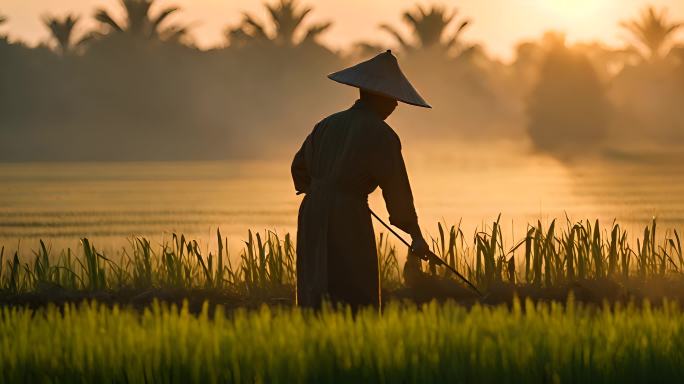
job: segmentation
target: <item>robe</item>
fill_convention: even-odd
[[[295,188],[298,194],[305,194],[299,210],[297,237],[297,305],[316,308],[326,299],[334,303],[348,304],[355,308],[370,305],[380,306],[380,290],[376,244],[368,203],[368,195],[380,186],[388,210],[390,223],[409,233],[417,233],[419,229],[412,193],[402,154],[399,136],[374,112],[359,99],[350,109],[332,115],[319,122],[308,136],[294,158],[291,169]]]

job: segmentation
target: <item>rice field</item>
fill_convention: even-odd
[[[299,198],[292,193],[287,162],[0,164],[0,382],[591,382],[676,382],[684,373],[684,313],[678,308],[684,301],[682,230],[684,223],[684,168],[676,164],[614,163],[601,165],[566,164],[516,148],[496,147],[406,153],[422,226],[435,253],[488,295],[480,301],[442,267],[422,263],[430,284],[410,288],[401,273],[406,250],[376,226],[383,297],[382,314],[370,308],[356,314],[343,307],[315,313],[295,307],[295,224]],[[386,217],[379,193],[370,196],[371,208]]]
[[[676,305],[668,304],[658,308],[628,306],[598,311],[570,303],[565,306],[558,304],[546,305],[516,302],[513,308],[476,306],[469,310],[453,304],[438,305],[434,303],[420,307],[393,305],[380,314],[373,310],[365,310],[355,316],[344,310],[326,310],[316,314],[298,309],[263,308],[259,311],[224,313],[220,308],[210,317],[207,306],[199,316],[192,316],[187,309],[156,304],[143,312],[88,304],[67,307],[62,311],[52,307],[37,311],[3,308],[0,313],[0,382],[78,382],[178,382],[243,382],[247,383],[350,382],[469,382],[492,383],[548,382],[576,383],[589,382],[678,382],[684,373],[684,315]]]
[[[280,235],[271,231],[256,233],[249,232],[237,261],[232,261],[228,251],[228,241],[218,230],[215,236],[216,252],[202,248],[197,241],[173,233],[170,242],[155,247],[146,237],[129,238],[129,245],[113,256],[101,251],[87,238],[82,238],[80,249],[65,249],[54,251],[41,240],[31,256],[22,255],[19,250],[11,252],[0,246],[0,297],[47,290],[94,291],[148,290],[153,288],[226,289],[244,296],[258,297],[276,291],[293,291],[296,279],[296,248],[290,234]],[[572,222],[568,218],[564,224],[554,220],[546,227],[539,222],[527,226],[527,233],[507,249],[502,234],[505,230],[499,220],[468,238],[459,226],[437,226],[438,237],[432,238],[432,249],[444,262],[464,275],[482,291],[505,283],[512,287],[523,285],[548,289],[577,281],[606,279],[624,283],[634,279],[663,279],[680,276],[684,263],[681,238],[677,230],[667,231],[659,237],[657,222],[653,221],[633,243],[628,240],[628,233],[617,223],[602,227],[600,221]],[[400,287],[403,283],[398,250],[382,232],[377,241],[381,282],[386,291]],[[428,262],[426,269],[433,277],[454,278],[445,268]]]
[[[27,253],[39,238],[58,248],[77,247],[79,238],[87,237],[102,250],[115,251],[126,245],[128,236],[146,236],[156,244],[169,240],[172,233],[182,233],[199,241],[202,246],[214,243],[214,235],[218,227],[228,239],[232,250],[239,250],[249,228],[295,234],[299,197],[295,196],[289,174],[289,160],[279,161],[250,161],[163,163],[35,163],[0,164],[0,243],[8,248],[26,247]],[[418,148],[407,144],[406,157],[421,224],[434,237],[436,222],[461,223],[466,234],[492,223],[500,213],[507,230],[504,234],[506,240],[523,235],[527,224],[541,220],[545,225],[555,218],[564,219],[566,214],[574,221],[589,219],[608,223],[615,219],[634,235],[655,217],[662,227],[684,229],[684,168],[676,160],[664,164],[591,162],[567,165],[517,146],[492,143],[487,146],[449,144],[445,147]],[[381,197],[377,191],[370,198],[371,207],[383,217],[387,217]]]

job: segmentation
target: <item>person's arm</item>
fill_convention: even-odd
[[[291,172],[295,188],[297,194],[306,193],[308,192],[311,181],[311,177],[308,169],[305,155],[307,148],[310,144],[311,139],[311,135],[309,135],[302,145],[298,152],[295,155],[291,167]]]
[[[399,138],[393,134],[381,141],[376,160],[376,178],[382,191],[389,215],[390,223],[396,226],[412,236],[413,244],[412,248],[419,253],[427,251],[428,247],[422,235],[414,205],[413,197],[407,172],[401,151],[401,144]]]

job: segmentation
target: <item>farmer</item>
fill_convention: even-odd
[[[422,235],[418,222],[409,181],[402,156],[400,138],[384,120],[395,110],[399,101],[421,107],[430,108],[426,101],[420,96],[401,71],[395,57],[388,51],[366,61],[328,76],[331,80],[360,89],[360,97],[351,108],[325,118],[316,125],[294,157],[291,170],[297,194],[306,194],[299,209],[297,240],[297,300],[299,305],[318,308],[323,300],[351,305],[355,309],[366,305],[380,306],[380,294],[378,266],[375,239],[367,198],[380,185],[392,224],[411,235],[413,252],[417,254],[424,253],[428,246]]]

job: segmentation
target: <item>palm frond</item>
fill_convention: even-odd
[[[632,35],[632,44],[636,44],[644,49],[648,52],[649,60],[658,59],[662,57],[665,50],[670,44],[676,31],[682,27],[682,23],[668,21],[667,10],[663,9],[659,12],[654,7],[650,6],[640,12],[642,13],[635,19],[621,22],[619,25],[626,30]]]
[[[418,21],[422,18],[420,18],[408,11],[402,15],[403,20],[408,24],[410,25],[410,27],[414,29],[419,25],[420,21]],[[422,13],[422,8],[421,11]]]
[[[72,43],[75,27],[78,24],[79,16],[68,15],[62,18],[51,16],[43,16],[43,22],[50,32],[52,37],[56,42],[59,49],[63,54],[70,52],[72,48]]]
[[[458,8],[453,8],[452,12],[450,13],[446,13],[448,12],[444,11],[444,20],[447,25],[450,25],[452,21],[454,21],[459,12]]]
[[[332,26],[332,22],[325,22],[308,27],[307,31],[304,37],[303,41],[308,42],[315,40],[319,36],[326,31]]]
[[[255,19],[248,13],[243,13],[243,28],[247,26],[248,33],[254,37],[254,38],[269,39],[269,37],[265,30],[265,28],[263,24],[259,22]]]
[[[403,49],[408,49],[412,48],[412,47],[398,31],[393,27],[387,24],[380,24],[379,28],[391,34],[398,43]]]
[[[666,30],[666,34],[670,35],[671,34],[672,34],[680,28],[684,27],[684,23],[678,23],[672,25]]]
[[[456,47],[460,44],[461,36],[463,32],[471,23],[472,22],[468,19],[469,20],[464,20],[459,26],[451,38],[447,40],[447,42],[445,45],[446,49],[448,50],[452,48]]]
[[[123,27],[118,24],[110,15],[105,9],[100,8],[96,12],[94,16],[95,20],[101,23],[115,31],[119,32],[123,32]]]
[[[161,25],[168,17],[177,12],[181,9],[177,7],[169,7],[164,9],[158,14],[158,15],[151,20],[152,29],[155,31],[158,31]]]
[[[281,0],[271,4],[265,4],[268,17],[265,22],[258,20],[247,13],[243,13],[243,19],[240,25],[225,31],[230,45],[245,45],[265,41],[281,47],[286,46],[293,47],[299,44],[312,41],[330,28],[331,23],[325,22],[310,25],[304,28],[304,21],[313,11],[313,7],[300,6],[297,0]],[[302,37],[298,42],[296,37],[301,35]],[[302,35],[298,32],[304,29]]]
[[[450,24],[455,20],[458,10],[454,9],[450,13],[445,7],[436,5],[427,9],[421,6],[417,6],[413,11],[410,10],[403,13],[402,18],[412,31],[418,46],[425,48],[442,45],[448,49],[449,45],[455,43],[448,41],[443,44],[443,37]]]
[[[428,12],[423,6],[419,5],[415,6],[420,14],[420,18],[424,18],[428,16]]]
[[[307,15],[311,13],[313,9],[309,7],[306,7],[300,10],[298,9],[296,1],[292,0],[282,0],[279,4],[266,6],[275,30],[274,40],[282,44],[293,44],[296,31],[300,28]]]
[[[299,14],[295,16],[293,24],[297,26],[301,25],[301,24],[304,20],[313,10],[312,8],[304,8]]]

